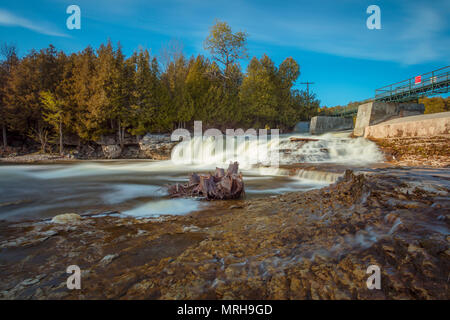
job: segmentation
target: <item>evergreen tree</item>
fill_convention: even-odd
[[[294,58],[287,58],[277,67],[267,55],[251,60],[244,75],[238,61],[247,57],[247,35],[243,32],[234,33],[227,23],[218,21],[212,28],[204,45],[212,54],[212,60],[200,55],[186,59],[178,44],[164,51],[161,59],[162,71],[158,60],[150,55],[149,50],[140,50],[129,57],[125,56],[119,43],[115,49],[110,40],[95,50],[90,47],[68,56],[51,46],[39,51],[33,50],[21,59],[11,49],[0,63],[0,124],[2,128],[3,146],[7,145],[6,132],[25,138],[31,137],[40,143],[42,152],[46,150],[50,134],[57,134],[59,138],[59,152],[63,153],[64,137],[75,135],[85,142],[97,140],[106,134],[116,134],[119,145],[124,146],[125,134],[140,135],[150,132],[169,132],[176,128],[193,126],[193,120],[202,120],[205,128],[215,127],[223,130],[232,127],[249,127],[262,128],[267,126],[290,130],[298,120],[306,120],[317,113],[319,102],[316,97],[294,89],[301,70]],[[439,109],[448,108],[448,101],[439,102]]]
[[[247,73],[243,80],[240,93],[240,100],[244,109],[244,124],[248,126],[260,127],[271,126],[274,122],[277,115],[278,100],[277,93],[277,70],[272,60],[266,54],[259,60],[253,57],[248,66]]]
[[[165,103],[169,118],[173,124],[170,129],[177,128],[186,127],[186,123],[192,119],[194,112],[191,105],[187,104],[186,87],[186,79],[189,69],[190,64],[192,64],[192,60],[188,63],[183,55],[180,55],[177,60],[169,64],[165,73],[160,77],[165,87]]]
[[[56,129],[58,133],[59,137],[59,152],[62,156],[63,152],[63,130],[64,108],[64,102],[56,98],[55,95],[48,91],[46,92],[41,92],[41,100],[44,106],[43,116],[43,120],[48,123]]]
[[[16,48],[15,46],[4,43],[1,48],[1,55],[3,59],[0,63],[0,125],[2,128],[2,135],[3,147],[6,148],[8,144],[7,141],[8,112],[7,105],[8,102],[6,98],[7,92],[8,80],[9,82],[14,67],[16,67],[19,61],[17,54]]]

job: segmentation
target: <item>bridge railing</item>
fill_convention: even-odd
[[[419,75],[421,81],[416,81],[416,77],[412,77],[406,80],[405,80],[385,86],[375,90],[375,100],[381,100],[384,98],[393,97],[410,92],[418,91],[423,90],[431,90],[435,87],[439,87],[440,84],[448,82],[450,78],[450,65],[442,68],[426,73]]]

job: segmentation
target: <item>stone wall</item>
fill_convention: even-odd
[[[425,108],[423,104],[409,103],[390,103],[376,101],[363,104],[359,106],[354,131],[354,136],[363,136],[365,128],[391,119],[423,114]]]
[[[353,118],[336,117],[324,116],[316,116],[311,119],[310,128],[310,134],[320,134],[333,131],[347,130],[353,128]]]

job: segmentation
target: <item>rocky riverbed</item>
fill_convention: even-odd
[[[441,135],[443,136],[421,137],[408,137],[396,138],[374,139],[373,140],[385,154],[388,161],[392,164],[406,166],[420,166],[443,167],[450,167],[450,135]]]
[[[447,171],[436,169],[413,169],[400,167],[368,170],[357,172],[348,171],[338,182],[322,189],[305,192],[296,192],[262,199],[227,201],[219,201],[203,210],[188,215],[138,219],[107,215],[99,217],[78,217],[74,215],[56,221],[0,222],[0,299],[278,299],[449,299],[450,263],[450,202],[449,198],[450,178]],[[67,290],[66,285],[66,267],[77,264],[82,270],[81,290]],[[371,265],[378,265],[381,270],[381,290],[370,290],[366,288],[367,268]]]

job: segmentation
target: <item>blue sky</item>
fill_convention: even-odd
[[[96,47],[109,38],[114,42],[120,41],[126,54],[140,47],[148,48],[157,56],[161,46],[173,39],[183,43],[184,52],[188,56],[199,53],[207,55],[202,44],[216,18],[227,21],[235,31],[244,30],[249,34],[249,55],[259,57],[266,52],[277,64],[290,55],[300,64],[301,72],[297,87],[304,88],[300,83],[308,80],[316,83],[311,87],[323,105],[332,106],[373,97],[376,88],[445,66],[450,64],[450,1],[444,0],[425,1],[409,0],[401,1],[349,0],[331,1],[317,0],[313,1],[225,0],[69,0],[47,0],[41,1],[19,0],[0,0],[0,40],[17,44],[21,56],[33,48],[39,49],[52,44],[66,52],[82,51],[88,44]],[[81,30],[67,30],[66,25],[66,7],[76,3],[81,9]],[[381,8],[381,30],[370,30],[366,28],[367,7],[374,4]],[[242,61],[242,67],[246,67],[248,61]]]

